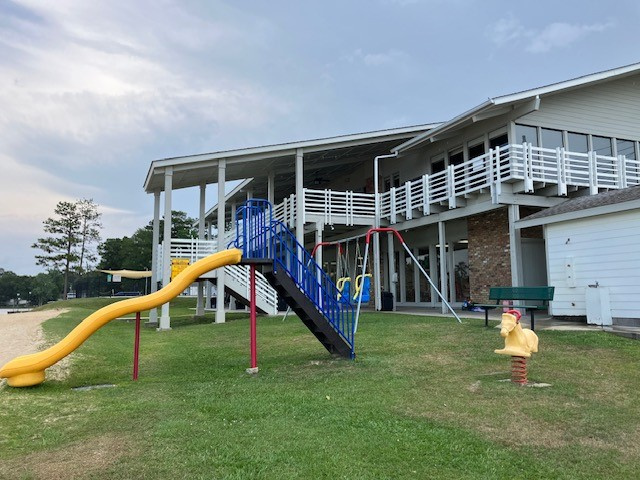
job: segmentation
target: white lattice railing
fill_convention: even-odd
[[[201,259],[218,251],[218,244],[217,239],[211,240],[189,239],[172,239],[171,242],[170,254],[172,259],[188,259],[190,265]],[[261,309],[274,315],[277,311],[277,293],[271,286],[266,279],[260,272],[256,272],[256,292],[257,300]],[[228,265],[224,267],[225,274],[230,277],[229,287],[247,299],[249,298],[249,272],[247,266],[239,265]],[[230,242],[236,238],[236,232],[233,230],[225,233],[225,246]],[[158,272],[162,272],[162,256],[160,253],[159,258]],[[163,252],[162,245],[159,248],[159,252]]]
[[[592,195],[603,189],[619,189],[640,183],[640,161],[628,159],[624,156],[613,157],[598,155],[594,152],[584,153],[570,152],[562,148],[549,149],[523,144],[500,147],[458,165],[449,166],[446,170],[430,175],[424,175],[380,195],[380,217],[394,224],[400,215],[408,220],[417,215],[429,215],[431,205],[447,203],[450,208],[457,208],[457,199],[483,189],[490,190],[495,201],[500,193],[504,182],[523,180],[525,193],[533,193],[536,185],[557,185],[557,195],[566,195],[569,186],[590,188]]]
[[[310,215],[322,217],[326,224],[338,223],[350,226],[364,221],[369,218],[372,222],[375,217],[375,196],[371,194],[359,193],[350,191],[320,190],[304,189],[304,208],[305,216]]]

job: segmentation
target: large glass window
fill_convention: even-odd
[[[568,134],[568,150],[572,152],[583,153],[588,153],[588,135],[570,132]]]
[[[617,155],[625,155],[629,159],[636,160],[635,142],[627,140],[617,139]]]
[[[552,149],[560,148],[564,147],[563,136],[562,131],[550,129],[542,128],[541,131],[541,139],[542,147]]]
[[[516,136],[515,143],[521,144],[524,143],[529,143],[536,147],[538,146],[537,129],[536,127],[521,125],[516,124]]]
[[[611,138],[598,136],[593,135],[592,138],[593,149],[598,155],[609,156],[613,155],[612,143]]]

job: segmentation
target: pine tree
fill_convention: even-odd
[[[78,271],[82,273],[82,262],[89,258],[94,258],[93,254],[87,253],[90,244],[99,240],[100,215],[97,211],[97,205],[91,200],[82,199],[75,202],[62,201],[57,204],[54,211],[54,216],[43,221],[45,234],[50,235],[38,239],[31,247],[44,251],[43,255],[36,255],[36,263],[49,269],[61,270],[64,276],[63,289],[63,299],[67,298],[69,283],[69,275],[71,268],[75,266]]]
[[[88,261],[95,261],[97,257],[93,252],[89,250],[89,244],[100,241],[100,229],[102,225],[100,221],[101,214],[98,211],[98,206],[94,203],[92,199],[81,199],[76,202],[76,206],[80,217],[81,225],[79,234],[80,238],[80,249],[78,267],[78,272],[82,274],[85,270],[85,261],[88,266]]]

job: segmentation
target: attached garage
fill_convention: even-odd
[[[555,316],[586,317],[589,323],[602,324],[640,325],[640,187],[636,186],[593,196],[570,199],[560,205],[536,213],[518,222],[517,228],[543,225],[545,237],[548,285],[555,286],[555,297],[550,306],[550,313]]]

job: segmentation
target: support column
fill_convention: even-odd
[[[204,241],[205,237],[205,214],[206,192],[206,183],[202,183],[200,186],[199,208],[198,241]],[[198,280],[197,299],[196,312],[196,316],[204,316],[205,301],[204,294],[204,280]]]
[[[389,282],[390,290],[394,297],[394,302],[393,311],[397,310],[396,309],[396,304],[398,300],[397,295],[397,291],[396,284],[397,284],[395,268],[395,260],[394,239],[394,235],[388,232],[387,237],[387,243],[389,270]]]
[[[420,280],[421,274],[418,265],[414,265],[414,301],[417,305],[421,300],[420,297]],[[418,263],[419,261],[419,248],[414,248],[412,252]]]
[[[447,267],[449,284],[448,287],[449,294],[447,298],[450,303],[454,302],[456,300],[455,296],[455,276],[454,253],[454,241],[451,239],[449,240],[450,245],[447,251]]]
[[[429,246],[429,274],[435,285],[439,284],[440,275],[438,270],[437,259],[438,252],[434,243]],[[436,290],[429,284],[430,296],[430,304],[435,307],[435,303],[438,296]]]
[[[226,159],[220,159],[218,163],[218,216],[217,220],[218,240],[218,251],[225,250],[224,239],[225,217],[225,195],[226,173]],[[224,268],[217,269],[217,287],[216,310],[216,316],[215,323],[225,323],[225,318],[224,300],[225,298],[225,275]]]
[[[171,260],[170,255],[171,239],[172,209],[171,205],[172,195],[172,184],[173,172],[172,167],[165,167],[164,206],[164,218],[163,241],[163,278],[162,283],[164,287],[169,284],[171,277]],[[162,304],[160,321],[158,331],[170,330],[170,318],[169,309],[170,303]]]
[[[447,281],[447,266],[446,243],[446,236],[445,225],[443,221],[438,222],[438,226],[440,261],[440,291],[443,297],[449,302],[449,299]],[[441,302],[441,313],[447,313],[447,308],[443,301]]]
[[[268,172],[267,183],[267,199],[272,205],[272,207],[275,203],[275,173],[274,171],[270,171]]]
[[[236,212],[237,206],[235,201],[234,200],[231,204],[231,219],[232,229],[236,229]],[[229,310],[235,310],[237,309],[237,305],[235,297],[231,296],[229,306]]]
[[[521,230],[515,228],[515,222],[520,219],[519,205],[509,205],[508,208],[509,235],[510,247],[510,262],[511,270],[512,286],[522,286],[522,267],[521,244]]]
[[[152,237],[152,254],[151,267],[152,273],[151,280],[150,293],[153,293],[157,291],[159,276],[162,276],[163,272],[158,272],[159,224],[160,198],[160,191],[156,191],[154,194],[154,211]],[[158,325],[158,313],[157,308],[150,309],[148,324]]]
[[[380,312],[381,308],[381,294],[382,290],[381,273],[381,259],[380,244],[379,233],[375,232],[373,235],[373,251],[374,257],[373,261],[374,271],[374,283],[375,287],[374,291],[375,309]]]
[[[399,264],[398,268],[399,272],[398,271],[399,277],[399,292],[400,302],[405,303],[407,302],[406,293],[406,254],[404,249],[399,251]]]
[[[297,148],[295,160],[295,184],[296,206],[296,211],[295,232],[297,241],[304,246],[304,203],[303,180],[303,150]],[[299,252],[299,258],[301,258],[301,254]]]
[[[207,280],[206,283],[205,292],[206,290],[206,299],[205,308],[211,308],[212,288],[212,284],[211,280]],[[207,238],[208,240],[212,240],[212,223],[208,221],[207,226]]]

